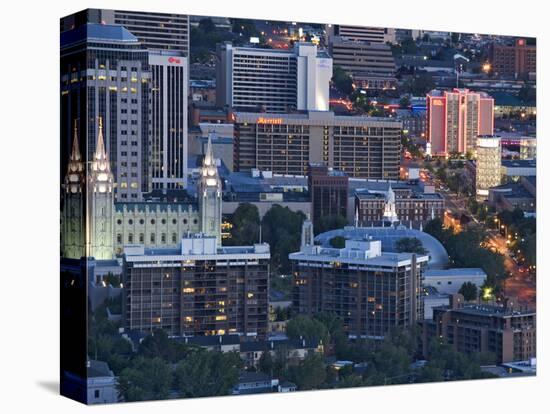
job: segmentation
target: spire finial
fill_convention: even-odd
[[[78,132],[77,127],[77,120],[75,117],[74,122],[74,131],[72,147],[70,159],[72,161],[79,161],[81,160],[81,156],[79,148]]]
[[[107,160],[103,135],[103,127],[102,118],[100,115],[98,118],[98,135],[95,154],[94,159],[99,161],[102,160]]]
[[[212,146],[211,138],[211,134],[208,134],[207,145],[207,146],[204,159],[204,164],[205,166],[209,166],[214,164],[214,160]]]

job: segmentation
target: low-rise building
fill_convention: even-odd
[[[486,273],[480,268],[453,268],[451,269],[434,269],[426,270],[424,273],[423,285],[435,287],[439,293],[448,294],[457,294],[463,284],[469,282],[474,284],[479,289],[484,283],[487,277]]]
[[[521,177],[520,182],[513,182],[493,187],[489,189],[489,204],[498,211],[508,210],[511,211],[517,208],[519,208],[527,213],[536,213],[536,176],[528,176],[526,177]]]
[[[427,356],[430,342],[433,338],[440,338],[443,342],[452,345],[458,352],[471,353],[490,352],[496,356],[497,363],[528,360],[536,356],[536,315],[534,311],[523,310],[491,305],[465,305],[461,302],[456,302],[454,306],[433,308],[433,320],[424,320],[423,325],[423,332],[422,339],[424,356]]]
[[[87,360],[87,404],[107,404],[119,402],[119,395],[117,389],[117,380],[107,363],[103,361],[93,360]]]
[[[355,197],[355,210],[357,211],[359,223],[364,226],[379,226],[384,219],[384,211],[387,195],[390,190],[395,194],[395,209],[398,219],[404,224],[418,228],[434,218],[442,218],[445,210],[444,199],[441,194],[435,192],[433,186],[426,186],[417,180],[392,182],[380,180],[368,180],[359,187],[354,185]]]

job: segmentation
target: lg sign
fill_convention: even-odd
[[[182,61],[178,58],[173,57],[169,57],[168,60],[169,64],[170,63],[180,64],[181,62]]]

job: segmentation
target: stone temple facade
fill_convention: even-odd
[[[221,183],[213,156],[211,142],[204,157],[198,194],[199,198],[198,202],[168,202],[162,201],[114,202],[114,184],[107,152],[104,145],[100,119],[99,124],[96,151],[91,161],[84,160],[80,152],[77,132],[75,127],[73,146],[66,175],[63,184],[63,201],[61,239],[61,253],[64,258],[79,259],[84,256],[93,257],[97,260],[109,260],[123,253],[124,246],[139,244],[151,249],[177,247],[184,235],[197,233],[219,234],[221,223]]]

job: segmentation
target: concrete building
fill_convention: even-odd
[[[196,336],[234,334],[246,337],[265,337],[268,329],[268,301],[270,252],[268,244],[258,244],[253,246],[217,247],[217,237],[198,234],[184,237],[178,249],[146,249],[142,246],[129,246],[125,248],[123,266],[123,280],[124,288],[123,305],[124,325],[126,329],[150,332],[159,327],[174,336]]]
[[[423,294],[421,299],[423,303],[424,315],[423,319],[428,320],[433,319],[433,309],[438,307],[445,306],[449,306],[451,299],[449,294],[439,293],[437,289],[431,286],[427,286],[423,285]]]
[[[354,41],[338,36],[331,38],[330,46],[330,50],[334,66],[339,66],[354,77],[357,76],[365,76],[365,74],[383,76],[393,76],[396,70],[394,58],[390,47],[384,44],[370,42]]]
[[[136,36],[145,48],[155,50],[175,50],[180,52],[185,56],[189,56],[189,40],[190,36],[189,23],[189,16],[181,14],[101,9],[87,9],[62,18],[60,24],[61,32],[67,31],[88,23],[92,23],[112,25],[122,25],[135,36]]]
[[[150,70],[152,75],[150,115],[151,121],[150,160],[153,190],[183,189],[187,188],[187,163],[188,145],[187,130],[188,62],[181,52],[167,50],[156,52],[150,52],[149,57]]]
[[[489,188],[500,185],[501,181],[501,173],[500,169],[502,157],[502,153],[500,137],[493,135],[482,135],[477,138],[475,157],[476,157],[476,197],[478,201],[486,201],[489,195]]]
[[[329,107],[329,85],[332,74],[332,60],[325,52],[318,50],[314,44],[298,42],[291,51],[275,49],[266,49],[247,47],[234,47],[230,42],[218,46],[217,55],[216,98],[218,107],[228,106],[240,110],[264,110],[271,113],[282,113],[292,110],[308,110],[327,111]]]
[[[311,163],[308,175],[308,188],[311,200],[313,214],[311,219],[315,225],[320,224],[320,219],[325,218],[339,216],[345,219],[347,215],[348,183],[348,177],[344,174],[338,171],[330,170],[324,164],[318,163]]]
[[[70,151],[71,139],[74,120],[78,120],[80,135],[80,147],[86,160],[91,159],[96,149],[97,119],[103,118],[105,144],[115,181],[115,195],[117,200],[141,201],[144,193],[150,191],[150,176],[148,154],[149,126],[149,108],[151,73],[149,66],[149,52],[143,48],[138,39],[122,26],[95,24],[85,24],[61,34],[61,156],[62,174],[66,171]]]
[[[399,179],[401,121],[389,118],[375,118],[364,116],[337,116],[333,112],[311,111],[305,113],[285,114],[277,115],[273,114],[234,112],[235,153],[234,162],[235,171],[249,171],[255,168],[280,174],[305,175],[311,162],[322,162],[331,168],[344,172],[350,177],[357,177],[379,179]]]
[[[312,222],[305,220],[302,231],[302,243],[300,251],[289,255],[293,268],[294,289],[293,294],[293,306],[298,313],[310,315],[325,312],[338,316],[342,319],[344,329],[350,337],[363,337],[381,339],[394,327],[406,327],[414,325],[418,319],[423,319],[421,279],[424,269],[429,259],[428,255],[419,255],[408,253],[392,253],[382,252],[382,241],[373,239],[346,239],[344,248],[340,249],[314,245],[313,240]]]
[[[536,75],[536,44],[529,44],[526,38],[518,38],[511,44],[507,44],[491,43],[489,54],[489,59],[491,63],[493,72],[498,75],[507,75],[516,77],[527,77]]]
[[[367,26],[336,25],[335,25],[327,25],[327,33],[329,37],[329,42],[336,35],[351,41],[358,41],[383,44],[396,42],[396,29],[390,28],[382,28]]]
[[[536,314],[532,311],[515,310],[510,308],[488,305],[465,305],[461,303],[454,303],[449,307],[433,308],[433,320],[424,320],[422,339],[424,356],[428,356],[428,346],[432,338],[439,337],[446,343],[452,345],[457,351],[467,353],[491,352],[495,355],[498,363],[505,363],[515,361],[525,361],[536,356]]]
[[[472,92],[466,89],[454,89],[450,91],[440,91],[434,90],[427,95],[427,129],[428,153],[434,155],[447,155],[454,152],[464,153],[475,151],[477,136],[482,135],[492,135],[494,126],[493,111],[494,103],[492,98],[482,92]]]
[[[436,288],[439,293],[452,295],[457,294],[463,284],[469,282],[475,285],[478,289],[482,287],[487,277],[486,273],[480,268],[453,268],[451,269],[432,269],[426,270],[424,274],[423,285]]]
[[[372,225],[377,226],[381,225],[384,220],[384,212],[388,193],[391,189],[395,198],[395,210],[398,220],[404,225],[419,228],[434,218],[443,218],[445,207],[444,199],[441,194],[435,192],[433,187],[424,185],[416,181],[400,181],[396,182],[369,180],[356,189],[354,202],[359,224],[367,227]]]

